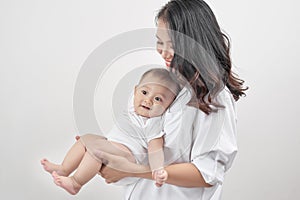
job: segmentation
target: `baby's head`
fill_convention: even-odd
[[[134,98],[134,109],[137,114],[147,118],[161,116],[173,101],[180,90],[180,87],[176,80],[175,76],[167,70],[162,68],[154,68],[144,73],[141,78],[138,85],[135,87]]]

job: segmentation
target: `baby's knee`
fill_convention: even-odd
[[[91,140],[95,139],[98,139],[102,138],[103,139],[107,139],[105,137],[98,135],[90,133],[86,133],[88,134],[85,134],[81,136],[80,135],[80,139],[86,140],[93,139]]]

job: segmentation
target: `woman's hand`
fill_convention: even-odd
[[[102,165],[102,169],[101,167],[99,174],[105,179],[106,183],[113,183],[117,182],[122,179],[129,176],[129,174],[125,172],[119,171],[117,170],[104,165]]]
[[[131,176],[131,175],[128,171],[128,170],[132,170],[126,166],[130,166],[131,162],[129,162],[126,158],[119,156],[114,155],[103,152],[98,152],[94,154],[103,160],[105,165],[102,165],[102,167],[100,170],[99,174],[105,179],[106,183],[114,183],[122,179],[123,178]]]
[[[113,155],[105,152],[101,152],[99,151],[94,153],[98,158],[102,159],[105,166],[101,168],[100,173],[101,176],[106,179],[106,182],[109,183],[116,182],[123,178],[128,177],[144,177],[151,178],[151,171],[149,167],[149,166],[140,165],[129,161],[129,160],[121,156]]]
[[[131,162],[126,158],[121,156],[115,155],[101,151],[95,151],[94,154],[96,156],[103,161],[103,164],[107,166],[116,170],[124,172],[129,173],[133,176],[132,174],[135,173],[140,173],[149,172],[150,170],[151,169],[147,166],[139,165],[135,163]]]

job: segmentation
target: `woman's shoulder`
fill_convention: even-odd
[[[220,90],[218,94],[216,96],[217,99],[227,100],[229,99],[233,99],[233,96],[231,92],[228,88],[228,87],[225,86],[222,90]]]
[[[210,114],[207,114],[202,111],[203,110],[197,109],[197,117],[200,121],[202,120],[207,121],[204,119],[213,118],[222,114],[227,113],[227,115],[233,116],[236,114],[236,110],[235,105],[236,103],[230,91],[226,86],[225,88],[224,88],[220,91],[213,101],[214,102],[210,105],[213,110]]]
[[[235,111],[235,107],[236,101],[235,101],[231,92],[226,86],[218,95],[217,98],[217,103],[218,103],[223,107],[226,109],[226,108],[230,108],[232,107]]]

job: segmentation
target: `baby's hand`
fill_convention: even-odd
[[[161,169],[155,170],[153,170],[152,175],[153,179],[157,182],[154,184],[158,187],[160,187],[164,184],[168,177],[168,175],[167,171],[162,168]]]

